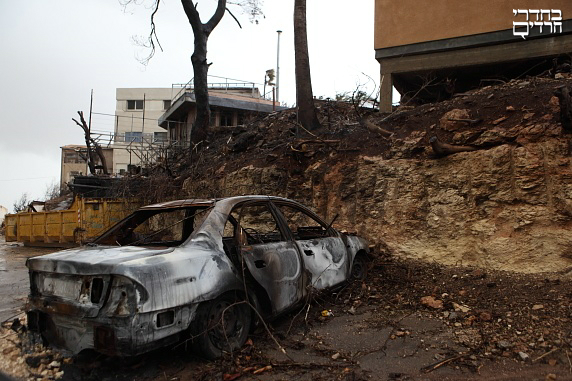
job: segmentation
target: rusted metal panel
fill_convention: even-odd
[[[137,202],[126,200],[98,198],[88,198],[76,197],[69,210],[25,213],[6,215],[6,242],[20,241],[25,244],[41,246],[46,245],[55,245],[60,244],[64,246],[80,244],[97,236],[111,226],[125,217],[139,206]]]

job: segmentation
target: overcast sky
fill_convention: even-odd
[[[193,44],[192,32],[179,0],[163,0],[156,19],[157,33],[164,51],[159,51],[145,68],[136,58],[147,53],[131,41],[134,35],[144,36],[149,32],[150,1],[124,9],[117,0],[30,0],[23,2],[0,0],[0,49],[2,53],[0,77],[0,203],[11,211],[14,202],[25,192],[33,199],[42,199],[49,184],[60,182],[60,147],[69,144],[84,144],[82,132],[71,120],[78,110],[89,111],[90,90],[94,91],[93,112],[115,114],[115,89],[119,87],[170,87],[174,83],[187,83],[192,77],[191,57]],[[334,97],[336,93],[355,90],[357,83],[368,83],[366,74],[379,83],[379,66],[374,58],[373,35],[374,0],[358,0],[350,3],[339,0],[309,0],[307,13],[309,48],[314,96]],[[242,28],[227,14],[211,35],[208,44],[208,60],[213,63],[208,74],[262,83],[266,69],[276,68],[277,30],[283,30],[280,42],[280,100],[292,106],[295,102],[293,30],[293,0],[267,0],[264,4],[265,19],[254,25],[236,8],[233,13],[241,20]],[[113,131],[113,118],[94,115],[92,129]],[[204,22],[210,17],[215,0],[204,0],[198,4]]]

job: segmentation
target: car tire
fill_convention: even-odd
[[[367,276],[369,262],[366,256],[362,254],[357,254],[354,259],[352,266],[351,275],[351,280],[364,280]]]
[[[244,299],[233,293],[227,293],[211,301],[201,303],[198,308],[196,317],[191,325],[191,331],[195,353],[200,356],[212,360],[220,357],[225,352],[231,352],[242,347],[247,339],[251,324],[252,314],[251,309]]]

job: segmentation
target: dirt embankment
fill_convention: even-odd
[[[569,272],[572,268],[572,177],[570,133],[561,127],[559,99],[553,94],[558,87],[572,84],[565,74],[562,79],[532,78],[483,88],[456,96],[448,101],[414,107],[404,106],[389,116],[363,111],[357,114],[352,105],[324,101],[318,106],[323,127],[310,133],[297,125],[294,110],[264,117],[245,128],[215,131],[201,150],[190,159],[164,165],[175,180],[166,182],[159,173],[147,189],[164,192],[158,197],[214,197],[243,194],[269,194],[290,197],[310,205],[328,219],[340,214],[335,224],[338,228],[357,232],[397,256],[435,261],[446,264],[475,265],[483,268],[525,272]],[[429,142],[433,136],[441,143],[466,147],[468,151],[437,158]]]

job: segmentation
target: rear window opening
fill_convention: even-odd
[[[210,206],[204,206],[198,207],[160,209],[158,210],[141,210],[136,212],[124,220],[107,232],[93,242],[95,244],[124,246],[128,245],[135,246],[168,246],[166,247],[178,246],[187,240],[193,231],[197,229],[203,222],[211,208]]]

